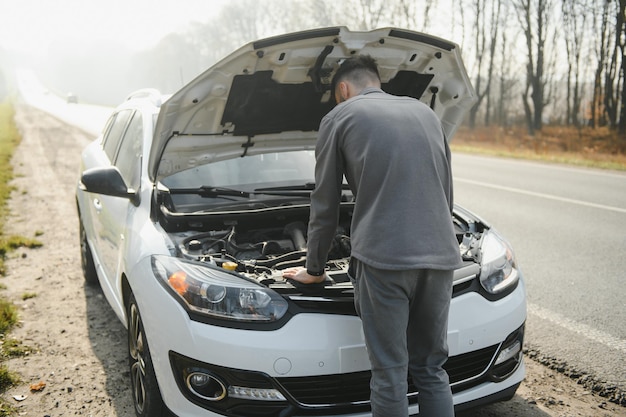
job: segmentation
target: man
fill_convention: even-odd
[[[315,189],[312,195],[307,248],[307,268],[291,269],[284,272],[284,277],[306,284],[323,282],[326,278],[324,270],[328,252],[337,227],[342,180],[345,176],[356,199],[351,228],[352,247],[350,273],[355,289],[355,307],[362,321],[365,341],[372,368],[371,403],[373,417],[408,417],[407,376],[409,372],[419,392],[420,417],[452,417],[454,413],[448,376],[442,366],[448,358],[447,327],[453,272],[461,260],[452,222],[452,182],[449,149],[438,118],[428,106],[413,98],[393,96],[383,92],[376,62],[370,56],[356,56],[344,61],[333,78],[333,91],[338,105],[321,120],[316,150]]]

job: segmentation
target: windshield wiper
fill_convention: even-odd
[[[279,193],[284,192],[288,193],[293,192],[289,194],[284,195],[296,195],[300,192],[307,191],[307,193],[303,193],[303,195],[309,195],[316,187],[315,183],[310,182],[306,183],[297,185],[282,186],[262,188],[258,188],[254,190],[254,193],[261,192],[259,193],[267,194],[277,192]],[[346,183],[342,183],[342,190],[350,190],[350,186]]]
[[[276,195],[281,196],[291,196],[306,197],[310,197],[311,193],[315,188],[315,183],[307,183],[303,184],[287,186],[282,186],[270,187],[258,188],[254,190],[254,194]]]
[[[169,194],[196,194],[202,197],[212,198],[224,196],[232,196],[246,198],[250,198],[250,193],[245,191],[222,187],[206,186],[202,186],[197,188],[185,188],[169,189]]]
[[[245,198],[250,198],[251,195],[264,195],[304,197],[310,197],[311,193],[315,188],[315,183],[305,183],[297,185],[259,188],[251,192],[222,187],[208,186],[203,186],[196,188],[181,188],[169,189],[169,194],[196,194],[202,197],[212,198],[229,196]],[[342,189],[349,189],[348,184],[343,184]]]
[[[310,195],[312,188],[289,188],[284,190],[280,187],[272,188],[268,188],[266,192],[262,189],[258,189],[251,192],[222,187],[206,186],[202,186],[197,188],[183,188],[169,189],[169,194],[196,194],[202,197],[207,198],[227,197],[231,196],[235,197],[248,198],[252,195],[264,195],[285,196],[310,197]]]
[[[255,192],[280,191],[311,191],[315,189],[315,183],[308,182],[310,183],[299,184],[297,185],[282,186],[259,188],[254,190]]]

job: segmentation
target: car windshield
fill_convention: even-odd
[[[181,171],[162,180],[163,184],[170,189],[189,188],[199,188],[209,184],[215,187],[225,187],[241,189],[250,191],[260,186],[264,187],[281,185],[313,183],[314,179],[315,156],[313,151],[299,150],[301,151],[279,152],[248,156],[211,163]]]

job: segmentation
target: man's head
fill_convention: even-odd
[[[371,87],[376,87],[380,88],[381,83],[377,65],[375,60],[370,55],[359,55],[347,59],[342,63],[333,78],[332,85],[335,98],[337,103],[340,103],[359,94],[364,88]]]

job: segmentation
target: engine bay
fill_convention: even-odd
[[[253,228],[233,224],[226,228],[197,233],[182,232],[170,235],[175,238],[178,255],[189,260],[204,262],[229,270],[237,272],[266,285],[282,280],[282,271],[288,268],[306,266],[306,239],[307,227],[305,221],[295,221],[282,225]],[[339,225],[328,256],[327,269],[328,275],[332,277],[334,282],[346,282],[350,280],[344,276],[348,266],[350,251],[349,225]]]
[[[282,270],[294,267],[305,267],[306,261],[307,231],[309,208],[307,204],[296,206],[195,215],[187,213],[183,215],[164,211],[161,223],[170,230],[169,235],[175,246],[175,255],[188,260],[206,263],[221,268],[239,273],[264,285],[273,287],[292,284],[286,283],[282,277]],[[326,267],[326,271],[330,281],[324,286],[329,287],[343,283],[350,284],[347,274],[351,250],[350,235],[350,223],[353,205],[349,203],[342,203],[339,222],[330,250]],[[455,212],[454,220],[458,242],[463,259],[469,263],[479,262],[479,245],[483,225],[475,222],[470,218]]]

